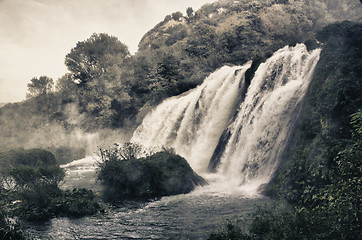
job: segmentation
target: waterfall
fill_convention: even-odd
[[[215,148],[222,133],[235,113],[240,96],[244,88],[244,77],[246,70],[252,66],[250,62],[242,66],[235,66],[233,67],[225,66],[209,76],[202,85],[182,95],[170,98],[161,103],[156,109],[146,116],[141,125],[135,131],[131,141],[140,143],[146,147],[159,146],[166,146],[175,148],[176,152],[187,159],[192,168],[199,173],[207,171],[208,164]]]
[[[142,123],[135,131],[131,141],[140,143],[146,146],[167,146],[175,148],[176,152],[187,159],[194,170],[202,175],[211,168],[228,183],[236,186],[249,185],[258,186],[269,181],[278,163],[298,114],[298,110],[312,77],[314,69],[319,59],[320,49],[308,52],[304,44],[299,44],[294,47],[287,46],[279,50],[257,68],[249,87],[245,83],[245,73],[251,66],[250,62],[242,66],[223,67],[209,76],[202,85],[181,95],[167,99],[146,116]]]
[[[320,50],[318,49],[310,53],[306,49],[304,45],[300,44],[295,47],[285,47],[276,52],[273,56],[259,66],[251,83],[248,89],[246,97],[239,107],[237,116],[233,122],[228,126],[226,130],[229,134],[229,139],[224,151],[221,155],[217,169],[218,173],[224,176],[228,176],[229,181],[237,185],[253,182],[257,186],[269,181],[280,159],[290,134],[292,128],[297,118],[298,108],[305,94],[311,80],[314,69],[319,59]]]

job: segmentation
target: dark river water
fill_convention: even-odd
[[[253,212],[257,206],[264,206],[269,200],[268,198],[254,194],[245,194],[241,191],[236,192],[231,191],[227,191],[227,184],[220,185],[211,185],[198,188],[194,191],[188,194],[165,197],[159,200],[145,203],[128,202],[116,208],[112,208],[102,215],[81,218],[77,219],[61,218],[56,218],[48,222],[40,224],[26,224],[26,231],[35,239],[131,239],[207,239],[210,233],[223,229],[228,221],[233,221],[237,219],[247,219],[249,214]],[[94,174],[92,165],[83,160],[77,165],[69,165],[65,167],[67,173],[65,187],[73,187],[79,185],[86,188],[85,183],[95,184],[91,180]]]

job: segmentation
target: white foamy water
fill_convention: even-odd
[[[182,95],[170,98],[161,103],[154,111],[145,117],[144,121],[136,130],[131,140],[133,142],[137,142],[147,147],[160,146],[166,146],[175,148],[176,152],[187,159],[192,168],[196,171],[200,173],[206,172],[211,157],[221,135],[227,125],[235,112],[241,93],[244,88],[244,76],[246,71],[252,64],[248,63],[243,66],[237,66],[231,67],[225,66],[209,76],[202,85]]]
[[[304,44],[299,44],[294,47],[285,47],[277,52],[270,58],[266,62],[261,64],[255,74],[244,100],[241,104],[236,118],[227,128],[231,135],[221,159],[217,172],[223,176],[227,176],[228,181],[236,185],[242,185],[247,188],[252,185],[256,187],[269,181],[277,166],[289,137],[292,128],[297,118],[299,107],[311,80],[314,69],[319,59],[320,49],[308,52]]]

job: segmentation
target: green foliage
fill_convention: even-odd
[[[355,129],[356,133],[356,134],[361,135],[362,135],[362,110],[360,109],[359,111],[351,115],[351,123]]]
[[[111,150],[104,150],[100,148],[100,150],[101,164],[106,162],[109,161],[135,160],[147,154],[147,150],[141,145],[137,143],[127,142],[120,147],[119,144],[114,144],[114,148]]]
[[[123,124],[125,111],[129,111],[127,115],[133,114],[134,109],[130,106],[132,98],[129,94],[129,88],[121,78],[124,71],[122,68],[128,69],[124,66],[130,56],[128,48],[115,37],[103,33],[101,34],[94,34],[88,39],[77,44],[66,57],[65,64],[70,72],[70,74],[63,76],[59,81],[58,87],[64,91],[70,90],[76,102],[78,103],[80,112],[85,113],[92,118],[92,122],[82,123],[92,129],[98,126],[108,127],[114,125],[117,127]],[[71,91],[69,87],[75,87]]]
[[[77,217],[87,215],[94,214],[102,210],[102,206],[98,202],[95,196],[90,190],[82,189],[74,189],[72,192],[68,191],[63,191],[59,189],[59,184],[64,178],[64,170],[57,165],[53,154],[45,150],[37,149],[21,150],[13,150],[2,154],[2,161],[9,163],[1,168],[0,191],[1,189],[1,206],[7,206],[16,216],[29,221],[45,221],[57,216]],[[15,205],[10,203],[15,201]]]
[[[26,239],[25,235],[24,235],[18,222],[14,220],[12,221],[10,220],[6,211],[7,205],[8,205],[11,193],[7,190],[4,187],[2,183],[3,183],[3,179],[0,179],[0,239],[9,240],[19,240]],[[2,178],[3,174],[0,170],[0,178],[1,176]]]
[[[29,94],[28,92],[26,96],[28,98],[36,97],[37,96],[46,94],[52,91],[54,84],[54,80],[46,76],[42,76],[38,78],[35,77],[31,79],[31,83],[27,84]]]
[[[50,185],[41,183],[42,184],[35,184],[21,193],[21,201],[16,205],[15,214],[21,218],[30,221],[46,221],[54,217],[81,217],[98,213],[103,211],[103,208],[94,194],[91,190],[83,189],[74,189],[71,191],[63,191]]]
[[[48,151],[40,149],[31,149],[27,150],[19,149],[18,149],[0,153],[0,167],[2,164],[2,182],[6,183],[14,189],[23,190],[31,188],[33,185],[42,184],[52,186],[56,188],[64,176],[64,170],[56,165],[56,161],[53,154]]]
[[[192,7],[188,7],[186,10],[187,17],[190,18],[193,16],[194,10],[193,11]]]
[[[194,189],[196,185],[204,184],[204,180],[193,172],[186,160],[179,156],[174,154],[171,150],[160,152],[144,158],[140,158],[145,153],[138,144],[130,143],[126,143],[122,148],[117,147],[112,150],[101,150],[101,160],[99,164],[98,178],[102,183],[104,187],[104,195],[107,201],[114,202],[126,199],[146,199],[163,196],[173,195],[183,193],[187,193]]]
[[[53,200],[53,203],[56,208],[56,212],[58,216],[76,217],[80,217],[88,215],[92,215],[96,213],[103,212],[104,208],[99,202],[93,192],[90,190],[82,188],[83,189],[74,189],[71,191],[68,190],[64,192],[61,197]]]
[[[9,171],[9,175],[15,180],[16,186],[22,188],[26,188],[34,184],[41,183],[51,186],[57,187],[60,182],[64,177],[64,170],[57,166],[38,167],[22,166],[21,165],[13,168]]]
[[[43,182],[37,182],[28,186],[28,187],[20,192],[20,197],[21,201],[18,205],[15,211],[15,214],[26,220],[31,221],[45,221],[50,219],[56,216],[52,203],[53,199],[55,199],[61,195],[61,190],[58,188]]]
[[[77,44],[66,57],[65,64],[69,70],[73,75],[73,79],[78,81],[80,83],[85,83],[92,81],[110,70],[113,65],[120,66],[125,59],[125,58],[129,57],[129,52],[126,46],[123,44],[115,37],[103,33],[101,34],[93,34],[90,38],[85,41],[79,42]]]

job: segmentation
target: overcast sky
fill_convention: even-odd
[[[32,77],[38,77],[42,75],[52,77],[55,81],[66,72],[64,61],[65,56],[75,46],[78,41],[83,41],[90,37],[92,33],[106,33],[118,37],[120,41],[127,45],[132,53],[137,50],[137,46],[142,36],[159,22],[163,20],[166,15],[178,11],[185,13],[186,8],[190,6],[195,10],[199,9],[203,4],[213,2],[217,0],[0,0],[0,103],[19,101],[24,100],[28,83]]]

